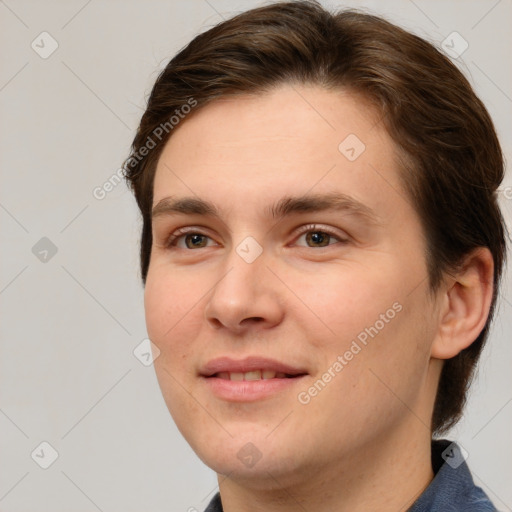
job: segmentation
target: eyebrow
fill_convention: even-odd
[[[274,219],[278,220],[296,213],[301,213],[329,211],[341,211],[358,216],[373,224],[379,224],[379,216],[369,207],[349,195],[340,193],[319,194],[298,196],[285,196],[269,207],[265,208],[265,213]],[[177,214],[201,215],[221,219],[220,210],[211,202],[200,198],[191,196],[178,198],[170,197],[163,198],[152,208],[152,218],[168,215]]]

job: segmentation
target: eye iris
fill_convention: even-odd
[[[321,246],[321,247],[329,245],[330,234],[324,233],[320,231],[314,231],[316,232],[311,232],[307,233],[306,238],[306,239],[309,245],[310,242],[317,246]]]
[[[204,235],[198,234],[188,234],[190,235],[186,235],[185,239],[186,245],[188,248],[192,248],[203,247],[206,245],[206,241]]]

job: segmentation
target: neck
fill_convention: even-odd
[[[385,440],[381,438],[357,449],[357,453],[352,453],[340,460],[335,460],[293,476],[268,474],[263,480],[258,480],[257,487],[254,482],[240,481],[219,475],[219,484],[224,512],[284,512],[302,510],[314,510],[318,512],[361,512],[371,510],[386,512],[406,511],[430,483],[434,476],[431,464],[431,433],[424,427],[406,425],[399,431],[394,431],[390,438]]]

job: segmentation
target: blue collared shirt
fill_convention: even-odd
[[[408,510],[408,512],[497,512],[497,510],[483,490],[475,484],[462,452],[458,445],[447,440],[434,440],[432,444],[432,465],[435,476],[427,488]],[[217,492],[204,512],[223,512],[220,496]]]

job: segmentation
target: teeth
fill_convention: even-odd
[[[272,370],[255,370],[247,372],[218,372],[215,377],[226,380],[239,381],[247,381],[266,380],[276,378],[285,378],[286,374],[282,372],[276,372]]]
[[[243,379],[247,381],[261,380],[261,378],[262,374],[260,370],[257,370],[253,371],[247,372],[243,374]]]

